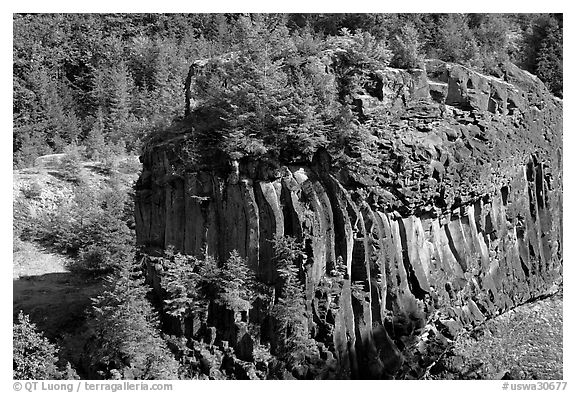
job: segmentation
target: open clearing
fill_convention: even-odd
[[[53,342],[59,343],[63,349],[60,355],[77,366],[81,361],[81,352],[85,343],[86,331],[86,311],[91,307],[91,298],[97,296],[102,287],[102,280],[69,272],[66,268],[67,258],[43,249],[33,243],[23,241],[14,252],[13,283],[13,317],[15,321],[18,314],[21,310],[30,316],[30,320]],[[79,373],[83,370],[76,368]]]

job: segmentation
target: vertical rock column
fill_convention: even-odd
[[[145,171],[139,180],[135,210],[139,243],[158,248],[173,246],[179,251],[198,256],[211,255],[223,260],[235,249],[264,282],[275,283],[278,269],[273,264],[272,238],[276,235],[291,235],[303,242],[307,258],[301,272],[305,282],[306,303],[311,331],[315,321],[316,291],[325,279],[340,283],[339,295],[334,300],[329,335],[342,375],[371,378],[392,375],[404,359],[397,346],[407,338],[414,337],[433,317],[463,325],[477,323],[545,292],[561,274],[561,193],[556,191],[546,166],[533,156],[525,167],[518,167],[517,174],[506,186],[440,215],[405,216],[383,211],[352,195],[333,175],[304,168],[285,169],[282,177],[271,181],[244,178],[224,180],[208,172],[189,173],[182,177],[172,175],[161,153],[153,153],[153,162]]]

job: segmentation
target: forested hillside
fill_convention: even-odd
[[[508,358],[488,359],[496,349],[478,351],[475,335],[486,323],[528,302],[556,292],[562,281],[562,14],[14,14],[13,19],[14,378],[25,379],[240,379],[493,378],[499,375],[561,377],[559,321],[545,325],[528,314],[513,321],[530,321],[522,330],[541,334],[498,336],[498,345],[535,356],[526,364]],[[559,315],[555,304],[543,315]],[[516,364],[527,374],[504,368]],[[511,326],[505,318],[492,326]]]
[[[69,145],[85,146],[88,159],[104,152],[138,152],[141,141],[151,130],[162,129],[184,113],[184,84],[189,67],[195,60],[213,58],[226,54],[242,53],[244,63],[227,76],[242,81],[243,87],[212,89],[211,74],[204,78],[205,87],[217,101],[213,107],[224,111],[216,115],[231,132],[226,140],[217,141],[217,147],[234,156],[239,150],[257,152],[270,148],[282,149],[288,145],[303,154],[327,143],[323,130],[346,118],[346,91],[354,88],[368,70],[390,65],[401,68],[419,67],[424,58],[435,58],[464,64],[489,74],[500,76],[499,63],[509,60],[541,78],[555,95],[562,97],[562,15],[530,14],[280,14],[269,15],[204,14],[14,14],[13,87],[14,167],[28,167],[40,155],[62,152]],[[321,69],[322,51],[347,47],[340,73],[349,73],[349,86],[335,86],[325,80],[331,76]],[[273,130],[267,137],[245,138],[240,145],[237,137],[267,129]],[[338,89],[340,102],[322,100],[332,96],[330,88]],[[309,62],[305,69],[296,66],[304,61]],[[270,93],[264,97],[258,96],[263,90]],[[288,113],[278,112],[278,108],[287,108]],[[337,138],[328,142],[344,143]]]

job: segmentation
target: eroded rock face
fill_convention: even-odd
[[[272,171],[270,162],[240,162],[227,178],[207,170],[179,174],[171,161],[172,151],[169,144],[149,149],[143,157],[144,169],[137,186],[135,209],[138,243],[153,248],[173,246],[182,253],[226,259],[233,249],[243,255],[261,280],[272,284],[277,276],[270,240],[276,235],[291,235],[304,242],[307,255],[304,271],[310,331],[336,356],[339,376],[361,378],[388,378],[414,360],[422,360],[430,355],[416,344],[421,341],[453,339],[463,327],[473,325],[551,290],[562,274],[562,175],[561,171],[562,103],[547,92],[540,81],[511,65],[504,69],[504,79],[484,76],[460,66],[429,60],[426,71],[385,69],[377,75],[379,91],[356,97],[364,112],[382,111],[394,117],[378,137],[388,158],[387,177],[376,185],[341,168],[332,168],[325,152],[318,152],[313,162],[304,166],[278,166]]]

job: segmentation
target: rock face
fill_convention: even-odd
[[[320,150],[309,165],[282,166],[269,162],[239,162],[228,177],[206,169],[183,173],[175,169],[173,158],[178,139],[149,148],[142,158],[144,169],[136,187],[135,211],[138,243],[151,249],[172,246],[183,253],[224,259],[236,249],[263,281],[273,283],[278,274],[271,260],[273,235],[291,235],[304,242],[308,258],[304,270],[310,332],[326,344],[337,360],[340,377],[367,378],[388,377],[418,361],[426,362],[430,354],[417,343],[455,337],[464,326],[471,326],[551,290],[562,277],[562,101],[552,97],[538,79],[512,66],[504,67],[502,79],[481,75],[462,66],[428,60],[425,71],[386,69],[375,75],[377,90],[356,96],[357,107],[366,114],[381,111],[393,119],[383,127],[379,142],[386,157],[385,177],[376,182],[344,168],[333,168],[327,153]]]

